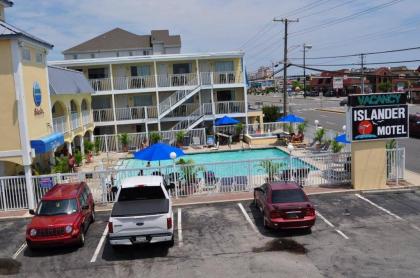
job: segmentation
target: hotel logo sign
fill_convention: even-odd
[[[38,82],[36,80],[33,85],[33,100],[36,107],[35,106],[34,113],[36,115],[40,115],[44,114],[44,112],[42,108],[40,107],[42,100],[42,93],[41,88]]]

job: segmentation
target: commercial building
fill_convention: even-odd
[[[165,49],[171,43],[180,42],[180,37],[171,38],[168,31],[152,31],[150,38],[152,55],[121,55],[128,47],[126,42],[134,35],[119,28],[104,34],[118,34],[118,36],[100,36],[69,49],[73,51],[83,49],[92,53],[102,53],[106,50],[101,46],[94,50],[92,46],[99,45],[105,40],[107,45],[113,45],[113,54],[108,57],[100,57],[80,59],[81,52],[77,54],[78,59],[54,61],[49,64],[83,72],[96,92],[92,96],[92,105],[96,135],[174,130],[189,130],[200,126],[211,127],[216,119],[225,115],[236,118],[245,123],[261,116],[261,112],[248,111],[243,52],[238,51],[213,53],[179,54],[168,53],[167,48],[163,54],[156,54],[155,47],[156,41],[170,41],[163,44]],[[69,50],[65,50],[64,55],[68,55]],[[81,46],[91,45],[85,49]],[[160,34],[160,39],[155,38]]]

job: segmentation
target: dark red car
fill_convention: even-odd
[[[47,192],[39,203],[36,210],[29,210],[34,217],[27,227],[26,234],[26,241],[29,249],[37,247],[44,246],[75,244],[83,247],[85,240],[85,233],[88,227],[95,219],[94,201],[91,193],[86,183],[57,184]]]
[[[410,137],[415,137],[420,138],[420,113],[416,113],[418,114],[410,114],[409,117],[409,133]]]
[[[316,218],[314,206],[309,200],[304,192],[297,183],[271,182],[254,189],[254,203],[260,210],[263,214],[264,228],[281,229],[288,229],[301,228],[310,230],[315,223]]]

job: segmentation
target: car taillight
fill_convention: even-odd
[[[270,213],[270,217],[271,219],[276,218],[282,218],[282,216],[280,212],[278,211],[271,211]]]
[[[108,231],[109,233],[113,233],[113,223],[112,222],[108,222]]]
[[[315,216],[315,209],[313,208],[307,208],[306,211],[306,216]]]
[[[167,218],[167,229],[171,229],[172,227],[172,218]]]

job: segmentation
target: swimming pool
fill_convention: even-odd
[[[239,150],[231,151],[224,151],[190,154],[184,156],[176,159],[178,162],[180,158],[187,160],[191,159],[200,169],[201,175],[205,172],[212,171],[217,177],[242,176],[250,174],[256,175],[264,174],[266,170],[261,164],[261,160],[272,159],[276,164],[276,171],[293,168],[308,168],[313,169],[313,166],[297,158],[290,159],[289,154],[277,148],[268,148],[264,149]],[[143,169],[143,174],[150,174],[147,166],[147,161],[132,159],[125,159],[116,167],[119,169]],[[167,166],[172,165],[172,160],[166,160],[164,161],[160,161],[161,166]],[[152,161],[150,166],[151,168],[159,166],[159,161]]]

